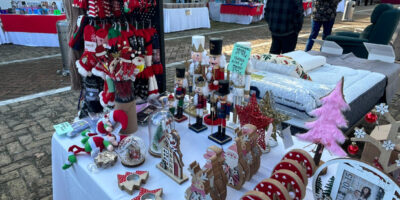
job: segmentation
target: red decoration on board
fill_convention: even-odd
[[[355,155],[359,152],[359,148],[357,144],[354,142],[352,144],[348,146],[347,150],[350,155]]]
[[[375,123],[377,121],[378,117],[377,115],[371,112],[367,113],[365,116],[365,120],[369,123]]]
[[[254,93],[250,99],[250,102],[245,106],[240,106],[236,105],[235,109],[236,109],[238,114],[241,126],[243,126],[246,124],[251,124],[257,127],[257,131],[258,137],[257,142],[259,146],[262,150],[266,150],[268,148],[267,147],[265,139],[265,129],[271,122],[272,124],[273,119],[267,117],[262,114],[259,108],[255,94]]]

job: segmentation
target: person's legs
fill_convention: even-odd
[[[298,34],[299,33],[293,33],[289,35],[282,38],[282,54],[289,52],[291,52],[295,50],[297,44]]]
[[[305,51],[308,51],[312,49],[314,43],[313,39],[317,38],[317,37],[319,33],[319,31],[321,27],[322,23],[317,21],[312,20],[312,23],[311,32],[308,40],[307,43]]]
[[[272,43],[270,48],[270,52],[268,53],[273,54],[280,54],[282,49],[282,46],[281,37],[277,36],[273,36],[272,34]]]
[[[331,35],[332,30],[335,20],[333,19],[334,20],[324,22],[322,23],[323,25],[323,32],[322,39],[325,40],[327,36]]]

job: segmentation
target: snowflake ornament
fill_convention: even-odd
[[[388,112],[389,112],[388,109],[388,105],[387,105],[383,103],[380,104],[376,106],[375,107],[376,111],[382,115],[383,115]]]
[[[382,146],[388,151],[390,150],[394,150],[395,144],[390,140],[386,140],[388,141],[384,141]]]
[[[365,133],[364,128],[358,129],[359,128],[355,129],[355,133],[354,133],[357,139],[358,138],[364,138],[366,134],[366,131]]]
[[[400,160],[395,160],[397,166],[400,167]]]

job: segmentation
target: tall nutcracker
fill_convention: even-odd
[[[183,67],[177,67],[176,70],[176,80],[175,78],[176,83],[175,94],[175,98],[177,101],[177,106],[175,118],[175,121],[180,122],[184,121],[188,118],[184,115],[183,114],[183,110],[184,100],[186,93],[187,80],[185,80],[185,68]]]
[[[205,72],[206,66],[208,63],[207,51],[204,48],[205,42],[205,38],[204,36],[194,35],[196,36],[192,36],[192,50],[191,55],[192,61],[189,68],[189,74],[193,77],[193,81],[192,86],[196,87],[195,83],[198,77],[201,76],[205,77]]]
[[[232,140],[231,136],[226,135],[226,118],[228,118],[230,114],[231,110],[231,103],[227,101],[229,100],[227,98],[229,94],[229,82],[226,80],[220,80],[219,83],[219,88],[215,95],[218,96],[216,106],[217,119],[218,118],[220,122],[218,125],[218,131],[208,136],[209,139],[221,145],[226,143]]]
[[[238,116],[235,107],[236,105],[243,106],[244,101],[249,98],[250,87],[251,77],[252,66],[250,61],[249,63],[247,60],[247,66],[243,75],[239,72],[231,72],[230,80],[232,88],[232,92],[230,96],[232,100],[234,110],[233,111],[233,116],[232,120],[229,121],[227,125],[230,128],[235,129],[239,127],[239,123],[237,123]],[[251,48],[251,43],[249,42],[238,42],[237,44],[247,47]]]
[[[210,100],[211,107],[216,104],[215,99],[213,96],[215,91],[218,90],[219,81],[226,79],[224,78],[224,74],[226,62],[225,57],[222,53],[222,48],[223,40],[220,38],[211,38],[210,41],[210,48],[209,65],[207,71],[206,77],[208,82],[208,87],[210,95],[211,95]],[[206,115],[205,123],[209,125],[214,125],[219,123],[218,118],[213,110],[216,110],[214,106],[214,109],[211,109],[210,115]]]
[[[194,131],[198,133],[207,129],[207,128],[208,127],[203,124],[203,111],[206,106],[207,106],[207,102],[203,89],[204,91],[205,82],[204,78],[202,76],[198,76],[195,82],[196,87],[195,90],[195,94],[193,98],[193,103],[196,109],[196,123],[192,124],[189,125],[189,128]]]

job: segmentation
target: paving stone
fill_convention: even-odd
[[[11,158],[9,157],[10,156],[5,153],[7,152],[4,152],[0,153],[0,167],[8,164],[11,163]]]
[[[52,173],[52,166],[50,165],[46,167],[41,167],[41,172],[45,175],[51,175]]]
[[[2,174],[0,177],[0,184],[1,184],[8,181],[18,178],[19,178],[19,174],[17,170],[16,170],[9,172],[5,174]]]
[[[48,198],[46,199],[50,199],[47,197],[51,196],[52,198],[52,188],[50,187],[43,187],[41,188],[37,191],[38,195],[38,197],[42,199],[42,198],[44,199]]]
[[[47,153],[42,152],[40,153],[36,153],[35,156],[36,165],[39,169],[40,168],[46,167],[51,165],[51,152],[47,152]]]
[[[24,161],[20,161],[14,162],[6,166],[0,168],[0,174],[4,174],[9,172],[20,168],[28,165],[31,164],[31,161],[23,160]]]
[[[29,131],[34,134],[39,134],[44,132],[43,128],[39,125],[34,125],[29,127]]]
[[[20,136],[19,139],[20,143],[23,145],[25,145],[31,142],[32,142],[33,138],[32,140],[32,135],[22,135],[24,136]]]
[[[19,178],[8,182],[7,183],[8,190],[10,194],[12,199],[28,199],[30,195],[30,193],[27,188],[23,179]]]
[[[43,119],[42,119],[38,121],[41,126],[44,130],[49,131],[53,130],[53,123],[49,120],[51,119],[45,118]]]
[[[52,200],[53,198],[53,196],[51,195],[44,197],[39,200]]]
[[[46,175],[48,176],[45,176],[37,180],[37,185],[41,186],[50,185],[50,187],[52,183],[52,179],[51,175]]]
[[[14,132],[15,131],[25,128],[28,128],[29,126],[29,124],[19,124],[13,127]],[[25,117],[20,117],[23,118]]]
[[[29,149],[41,146],[47,144],[49,144],[50,140],[48,139],[41,139],[43,140],[34,141],[30,143],[25,146],[28,150]]]
[[[47,131],[49,132],[45,132],[37,135],[34,135],[34,139],[36,140],[40,140],[52,137],[52,136],[54,132],[55,131]]]
[[[5,106],[1,106],[0,109],[0,113],[4,113],[10,111],[10,106],[9,108],[6,104]]]
[[[21,175],[24,177],[25,182],[26,182],[28,187],[32,187],[32,185],[36,184],[38,179],[41,178],[40,172],[39,171],[36,167],[32,165],[30,165],[20,168]]]
[[[10,154],[16,154],[21,152],[25,150],[24,149],[17,140],[16,142],[9,143],[7,146],[7,149]]]
[[[16,136],[24,135],[28,133],[28,129],[24,128],[25,129],[21,129],[17,131],[10,131],[6,133],[2,133],[1,135],[1,139],[3,140],[9,138],[14,138]],[[5,144],[4,142],[3,144]]]
[[[26,151],[19,153],[15,155],[13,155],[13,161],[17,161],[22,159],[26,159],[35,156],[33,155],[41,151],[41,148],[39,147],[35,147],[37,148],[30,149]]]

